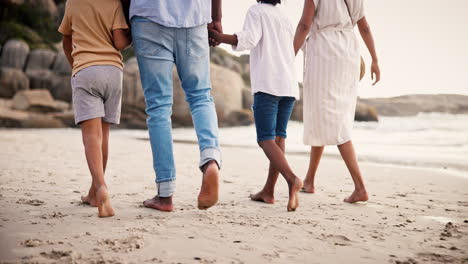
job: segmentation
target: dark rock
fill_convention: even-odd
[[[33,70],[30,70],[26,72],[26,74],[29,80],[30,88],[33,89],[42,89],[46,88],[50,89],[53,85],[53,80],[55,76],[52,71],[51,71],[47,69],[37,69]]]
[[[63,51],[61,51],[57,53],[55,60],[52,66],[52,71],[57,74],[64,75],[69,75],[72,73],[72,69]]]
[[[369,122],[372,121],[377,122],[378,120],[378,116],[377,112],[374,107],[370,106],[358,101],[356,107],[355,117],[355,121],[365,121]]]
[[[15,39],[11,39],[6,42],[2,50],[2,53],[0,61],[0,66],[14,68],[22,70],[24,69],[25,63],[29,53],[29,47],[27,43],[22,40]]]
[[[51,86],[47,88],[49,88],[52,95],[54,99],[59,100],[66,102],[72,102],[72,94],[71,79],[69,75],[57,75],[53,74],[52,77],[51,81]]]
[[[58,112],[62,111],[63,105],[56,103],[52,97],[49,91],[45,89],[39,89],[35,90],[27,90],[18,92],[14,97],[12,103],[12,108],[16,110],[20,110],[25,111],[46,113],[49,112]]]
[[[230,126],[246,126],[250,125],[254,123],[254,118],[253,113],[251,110],[243,109],[244,110],[235,111],[231,112],[225,119],[223,123],[221,123],[221,125]]]
[[[242,105],[243,109],[252,109],[253,101],[253,97],[251,89],[245,88],[243,89],[242,90]]]
[[[416,115],[419,113],[429,113],[431,112],[457,114],[468,114],[468,96],[448,94],[442,94],[440,95],[408,95],[390,98],[361,99],[362,102],[368,105],[375,107],[380,116],[411,116]]]
[[[3,108],[0,108],[0,127],[13,128],[62,128],[66,126],[62,121],[54,117],[53,114],[31,113]]]
[[[29,89],[29,80],[27,76],[19,69],[2,67],[0,69],[0,97],[9,98],[13,97],[17,91],[20,91]]]
[[[122,103],[130,106],[131,105],[143,110],[145,109],[145,101],[143,91],[141,84],[140,76],[137,62],[135,57],[131,58],[125,63],[123,77]]]
[[[54,51],[46,49],[37,49],[30,52],[26,63],[26,72],[33,70],[47,69],[51,68],[51,67],[54,62],[56,55]]]
[[[42,11],[53,17],[57,16],[57,8],[56,4],[54,0],[24,0],[24,2],[29,4],[36,8],[37,8]]]

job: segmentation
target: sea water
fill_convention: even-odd
[[[420,167],[447,171],[462,176],[468,177],[468,115],[457,115],[432,113],[408,117],[380,117],[379,122],[355,122],[353,132],[353,141],[360,161],[385,164]],[[226,147],[233,146],[257,148],[255,126],[220,128],[220,144]],[[290,121],[288,128],[287,151],[288,155],[309,155],[310,147],[303,145],[303,124],[300,122]],[[196,142],[196,135],[193,128],[178,128],[173,131],[174,141],[185,142]],[[339,152],[335,146],[325,147],[324,157],[339,158]]]

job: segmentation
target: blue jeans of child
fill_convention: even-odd
[[[173,150],[171,117],[172,113],[173,95],[172,72],[175,65],[192,114],[192,118],[198,139],[200,152],[200,168],[208,162],[212,160],[216,161],[219,167],[221,163],[221,156],[218,139],[218,124],[214,101],[211,92],[211,86],[209,66],[209,55],[208,34],[206,25],[189,28],[172,28],[163,26],[143,17],[133,17],[131,22],[132,34],[146,105],[147,120],[153,157],[153,164],[156,174],[156,180],[159,197],[171,197],[175,189],[176,173]]]

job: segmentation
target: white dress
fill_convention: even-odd
[[[304,46],[305,58],[304,81],[304,108],[304,144],[313,146],[340,145],[351,140],[351,131],[353,126],[357,97],[360,68],[360,53],[358,40],[353,30],[355,25],[364,15],[363,0],[347,0],[352,18],[352,22],[348,11],[345,0],[314,0],[316,12],[310,34]]]

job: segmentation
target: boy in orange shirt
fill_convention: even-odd
[[[104,173],[107,165],[109,132],[110,124],[119,124],[121,107],[123,68],[122,56],[120,52],[132,43],[120,0],[67,0],[63,21],[58,29],[63,35],[63,48],[69,62],[73,66],[72,76],[73,102],[75,118],[75,123],[81,127],[83,144],[88,165],[92,178],[92,183],[88,195],[82,197],[82,201],[98,208],[99,217],[107,217],[115,215],[109,200],[108,189],[104,179]]]

